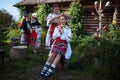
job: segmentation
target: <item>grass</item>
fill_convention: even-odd
[[[84,51],[88,53],[82,53],[81,55],[80,51],[76,50],[75,46],[72,51],[73,51],[72,56],[69,62],[69,65],[65,68],[61,68],[57,67],[54,72],[51,78],[45,79],[46,80],[114,80],[120,80],[120,68],[119,70],[120,64],[119,65],[120,57],[120,44],[118,45],[113,45],[109,46],[107,45],[101,46],[97,46],[91,49],[89,48],[88,50]],[[7,46],[4,46],[1,48],[5,50],[5,67],[3,68],[0,68],[0,80],[45,80],[43,79],[39,79],[38,74],[39,71],[43,66],[48,56],[49,51],[43,48],[37,54],[33,54],[32,49],[30,46],[27,50],[28,55],[26,59],[11,59],[9,54],[10,50],[10,48],[7,44]],[[89,51],[89,53],[87,52]],[[43,55],[43,59],[42,57]],[[1,64],[0,66],[1,67]]]
[[[27,50],[27,53],[28,55],[26,59],[11,59],[9,54],[10,52],[10,48],[7,44],[7,46],[3,46],[2,49],[5,50],[5,66],[4,68],[0,68],[0,80],[39,80],[38,74],[41,69],[43,66],[48,56],[48,53],[49,51],[45,49],[46,50],[41,50],[44,52],[39,51],[39,53],[35,54],[34,55],[30,46]],[[76,77],[76,73],[74,73],[75,71],[70,70],[72,69],[62,68],[57,68],[54,73],[53,77],[52,77],[46,80],[64,80],[69,79],[69,80],[72,78],[68,76],[71,76]],[[43,56],[43,60],[42,58],[41,56]],[[72,74],[73,72],[74,74],[74,75]]]
[[[40,68],[43,64],[45,60],[42,60],[41,62],[41,58],[40,53],[36,54],[33,54],[31,48],[28,48],[28,55],[26,59],[11,59],[9,55],[10,49],[10,47],[6,46],[4,46],[5,54],[5,65],[4,69],[0,69],[1,70],[0,73],[0,78],[3,80],[9,80],[7,79],[12,80],[28,80],[30,76],[31,77],[34,77],[36,74],[36,78],[37,78],[39,70],[40,70]]]

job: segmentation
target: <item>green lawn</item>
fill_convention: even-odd
[[[48,53],[49,51],[45,49],[41,51],[40,49],[39,53],[35,54],[33,54],[31,46],[30,48],[29,46],[27,50],[27,54],[28,54],[26,59],[11,59],[9,54],[10,52],[10,47],[8,46],[3,46],[2,49],[5,50],[5,66],[3,69],[0,64],[0,68],[1,66],[0,71],[1,69],[0,74],[0,80],[40,80],[38,76],[39,71],[43,66],[48,56]],[[64,68],[57,68],[54,72],[53,76],[52,77],[47,79],[48,80],[68,80],[66,79],[72,80],[73,78],[75,79],[76,77],[76,80],[78,79],[78,76],[76,76],[76,71],[71,71],[70,69]],[[41,57],[42,55],[43,57],[43,58]],[[74,77],[69,77],[72,76]]]
[[[70,58],[69,64],[66,68],[60,67],[62,68],[58,67],[56,68],[53,74],[50,78],[46,79],[40,79],[38,76],[39,71],[40,71],[44,64],[48,56],[49,51],[43,48],[39,50],[39,53],[35,54],[33,54],[31,46],[30,48],[29,46],[27,50],[27,54],[28,54],[26,59],[11,59],[9,54],[10,50],[10,49],[9,45],[3,46],[2,47],[5,51],[5,66],[6,67],[2,68],[2,65],[0,65],[0,80],[120,80],[120,68],[119,70],[120,64],[120,44],[112,45],[105,44],[103,45],[101,44],[100,46],[96,46],[91,48],[85,49],[85,51],[84,53],[77,49],[76,48],[75,46],[73,47],[72,48],[73,53],[71,59]],[[0,62],[1,64],[1,59],[0,58]],[[42,57],[43,55],[43,59]]]

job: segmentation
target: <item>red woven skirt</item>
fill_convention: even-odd
[[[24,32],[24,34],[25,44],[29,44],[30,34],[30,30],[26,31],[28,32]]]
[[[61,38],[57,38],[53,44],[51,51],[52,53],[56,53],[60,54],[64,57],[65,57],[66,49],[67,51],[68,43],[64,40],[59,39]]]
[[[34,29],[31,34],[30,32],[30,45],[35,46],[37,37],[37,34]]]

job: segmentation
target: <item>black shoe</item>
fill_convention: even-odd
[[[54,69],[53,67],[50,67],[46,73],[44,75],[45,78],[50,77],[51,77],[52,73],[53,73]],[[50,68],[51,72],[49,70]]]
[[[44,75],[43,77],[46,78],[51,77],[52,73],[52,72],[47,71]]]
[[[49,65],[45,64],[46,69],[43,68],[39,73],[39,77],[41,78],[44,77],[45,74],[49,68]]]
[[[42,78],[48,69],[44,70],[43,68],[39,73],[39,77]]]

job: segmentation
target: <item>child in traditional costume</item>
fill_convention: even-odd
[[[33,52],[36,53],[37,53],[38,48],[40,47],[41,41],[41,37],[42,27],[40,23],[38,22],[36,13],[34,13],[32,14],[31,23],[30,36],[30,45],[34,47]]]
[[[30,29],[31,26],[30,25],[29,18],[26,13],[25,11],[24,14],[24,15],[21,19],[20,24],[20,28],[22,33],[21,38],[21,42],[19,43],[27,45],[28,46],[29,45],[29,41]]]
[[[52,38],[55,27],[58,26],[58,19],[61,14],[60,12],[59,5],[58,4],[54,4],[53,7],[53,13],[49,13],[49,16],[48,14],[46,21],[47,19],[47,25],[49,28],[47,32],[45,46],[48,48],[50,48],[54,40]]]
[[[54,40],[53,44],[52,44],[49,56],[42,70],[40,71],[39,76],[40,77],[47,77],[51,76],[51,75],[53,72],[58,63],[60,62],[61,58],[67,59],[66,58],[66,54],[67,50],[70,45],[68,45],[71,39],[71,33],[72,35],[71,30],[66,24],[67,20],[67,18],[64,14],[60,16],[59,21],[59,25],[55,27],[55,29],[52,37]],[[69,51],[68,52],[69,54]],[[71,53],[70,54],[71,56]]]

